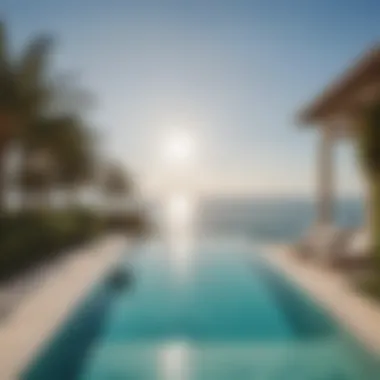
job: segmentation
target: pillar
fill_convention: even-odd
[[[320,128],[320,136],[318,149],[317,168],[317,224],[320,226],[326,226],[334,223],[334,203],[333,205],[334,197],[334,171],[333,152],[334,138],[331,126],[325,125]]]

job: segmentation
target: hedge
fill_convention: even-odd
[[[98,213],[90,209],[80,208],[73,208],[60,211],[33,211],[4,214],[0,219],[0,281],[12,277],[29,268],[69,252],[71,247],[81,244],[103,233],[114,232],[123,233],[127,235],[140,236],[149,230],[144,216],[140,213],[136,213],[102,216]]]
[[[72,246],[80,244],[102,232],[103,227],[101,218],[88,210],[74,209],[76,210],[56,211],[11,213],[4,215],[0,218],[0,281],[10,277],[30,267],[53,258],[60,254]]]

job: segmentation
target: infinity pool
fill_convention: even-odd
[[[376,380],[380,375],[376,361],[333,322],[325,313],[286,279],[267,264],[263,258],[240,245],[228,244],[206,244],[186,252],[177,252],[153,245],[127,256],[118,266],[134,272],[134,281],[123,289],[113,289],[107,277],[97,285],[25,372],[22,380],[225,380],[229,379],[240,380]]]

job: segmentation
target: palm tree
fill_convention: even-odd
[[[106,166],[102,183],[102,188],[108,204],[106,222],[108,228],[137,236],[141,235],[149,231],[148,223],[136,193],[136,188],[131,176],[119,165],[115,163],[111,163]]]
[[[104,175],[102,183],[102,187],[103,191],[107,198],[111,203],[115,200],[119,200],[128,196],[133,192],[133,182],[131,178],[122,167],[115,163],[110,163],[105,167]]]
[[[18,124],[17,120],[18,98],[18,93],[16,89],[16,79],[14,75],[12,64],[9,58],[8,44],[6,32],[4,24],[0,23],[0,205],[3,201],[4,181],[4,157],[10,141],[15,131]]]
[[[76,198],[78,188],[93,181],[95,169],[95,159],[96,155],[93,135],[90,130],[79,118],[71,116],[66,116],[55,120],[56,125],[53,129],[52,144],[53,150],[52,154],[54,158],[57,170],[56,180],[56,184],[68,190],[72,197],[72,200]]]
[[[80,88],[73,80],[68,80],[68,76],[53,76],[50,67],[50,55],[53,45],[51,38],[42,35],[32,39],[18,56],[12,58],[8,47],[9,43],[5,23],[0,21],[0,199],[2,199],[4,174],[1,170],[7,150],[11,142],[18,140],[20,144],[22,153],[22,162],[21,182],[23,193],[27,194],[47,185],[47,177],[52,175],[40,165],[30,165],[36,161],[41,162],[41,156],[45,153],[45,160],[52,160],[55,168],[55,179],[59,185],[73,189],[90,177],[93,164],[93,148],[92,137],[81,119],[81,113],[92,104],[92,98],[89,93]]]
[[[78,117],[72,116],[62,116],[56,117],[48,116],[50,117],[40,118],[30,126],[29,130],[28,137],[25,141],[30,158],[24,168],[23,179],[23,193],[27,196],[36,192],[47,195],[52,186],[59,188],[63,188],[72,195],[75,195],[78,187],[91,180],[93,173],[94,161],[95,153],[92,135],[89,130]]]
[[[64,73],[52,78],[52,88],[54,93],[54,97],[52,97],[48,107],[50,114],[62,116],[63,115],[83,115],[88,110],[92,109],[95,104],[95,100],[93,94],[80,86],[80,79],[78,76],[71,73]]]
[[[34,207],[37,201],[38,206],[43,206],[45,207],[49,205],[49,197],[53,182],[54,174],[54,163],[50,154],[48,151],[41,150],[37,150],[29,153],[29,159],[22,168],[19,178],[19,185],[22,190],[24,204],[22,205],[29,208],[34,202]]]
[[[18,57],[12,57],[10,53],[9,44],[6,27],[4,22],[0,22],[0,200],[0,206],[1,208],[3,198],[4,182],[3,165],[6,152],[11,142],[17,138],[22,140],[28,136],[28,128],[32,120],[36,118],[43,110],[52,95],[48,79],[48,71],[49,55],[52,45],[52,40],[45,36],[39,36],[32,40]],[[29,152],[25,151],[25,161]]]

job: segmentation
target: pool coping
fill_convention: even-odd
[[[355,291],[349,284],[345,275],[314,263],[310,263],[302,262],[296,258],[291,247],[287,246],[267,246],[262,248],[267,252],[266,257],[269,263],[287,275],[290,280],[297,284],[316,300],[323,307],[369,351],[380,358],[380,305],[368,297]]]
[[[21,373],[65,319],[82,298],[87,294],[90,288],[120,257],[126,244],[126,238],[119,236],[106,237],[79,250],[73,254],[68,255],[67,260],[59,263],[59,268],[51,274],[25,299],[8,319],[0,324],[0,380],[17,380]]]

